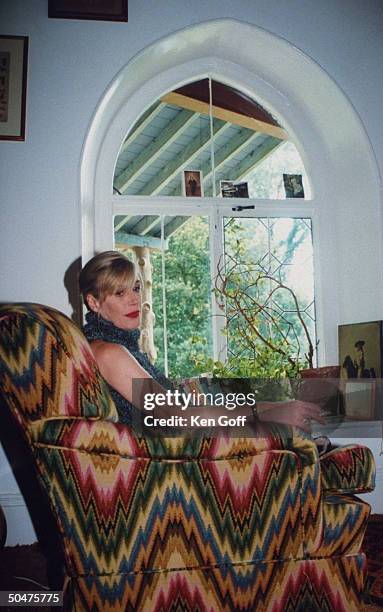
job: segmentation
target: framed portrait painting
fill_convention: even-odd
[[[339,341],[339,364],[341,368],[341,377],[343,381],[343,391],[344,411],[346,416],[356,420],[373,419],[379,404],[380,390],[380,381],[382,377],[382,343],[383,321],[377,321],[365,322],[352,324],[340,325],[338,329]]]
[[[21,141],[25,140],[25,125],[26,101],[28,46],[28,37],[20,36],[12,36],[0,35],[0,140],[12,140]]]
[[[52,18],[75,19],[114,21],[128,22],[128,0],[48,0],[48,17]]]
[[[203,197],[203,193],[202,172],[198,170],[184,170],[183,175],[183,194],[187,197]]]
[[[382,321],[373,321],[351,324],[339,325],[338,329],[339,349],[339,364],[341,367],[341,376],[343,379],[378,378],[382,378]]]

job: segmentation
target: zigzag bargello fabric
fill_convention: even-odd
[[[76,610],[125,610],[149,612],[290,611],[341,611],[359,610],[366,565],[360,547],[370,507],[351,495],[340,495],[330,488],[330,458],[326,458],[328,493],[323,490],[320,465],[315,444],[292,429],[272,427],[257,439],[137,438],[127,426],[117,422],[116,410],[82,333],[63,314],[37,305],[22,305],[0,310],[0,375],[4,400],[31,445],[41,485],[47,496],[61,538],[65,561],[66,608]],[[363,456],[359,455],[357,472],[363,473]],[[371,472],[371,462],[365,453],[367,469]]]

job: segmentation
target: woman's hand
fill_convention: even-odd
[[[263,422],[271,422],[295,426],[308,433],[311,431],[310,422],[312,419],[322,424],[325,423],[320,407],[313,403],[299,400],[293,400],[282,402],[261,402],[257,404],[258,419]]]

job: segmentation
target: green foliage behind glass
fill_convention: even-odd
[[[226,363],[208,358],[204,358],[203,354],[196,355],[195,360],[196,368],[202,373],[215,378],[229,378],[252,379],[252,387],[257,393],[258,400],[269,401],[280,401],[288,399],[293,396],[290,381],[298,376],[300,369],[307,367],[307,363],[298,361],[294,367],[287,361],[285,357],[269,349],[267,346],[260,344],[259,349],[253,358],[245,357],[229,357]]]
[[[207,358],[212,354],[211,319],[211,296],[210,273],[209,231],[207,217],[191,217],[169,240],[169,247],[165,255],[166,316],[168,347],[169,376],[173,378],[194,376],[200,373],[193,358],[193,354],[202,354]],[[162,290],[161,280],[162,276],[162,259],[159,253],[152,255],[153,273],[153,309],[156,317],[155,324],[155,344],[159,353],[156,365],[163,369],[164,365],[164,345]]]

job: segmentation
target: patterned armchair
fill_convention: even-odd
[[[81,610],[179,611],[246,611],[324,610],[341,612],[359,609],[367,561],[360,550],[370,506],[352,495],[374,488],[374,462],[368,447],[352,446],[331,451],[319,462],[315,445],[291,429],[274,428],[269,435],[255,439],[139,438],[117,420],[116,410],[82,333],[68,318],[53,309],[29,303],[0,308],[0,380],[4,402],[23,432],[32,451],[40,484],[45,491],[61,538],[65,563],[65,584],[66,609]]]

